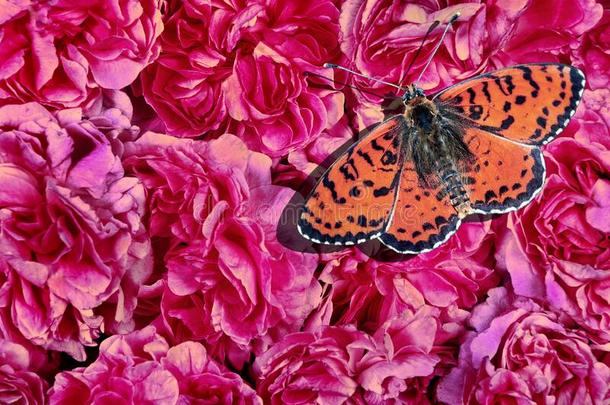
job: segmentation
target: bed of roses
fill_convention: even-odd
[[[197,0],[25,1],[0,2],[0,403],[233,404],[556,404],[609,404],[610,395],[610,4],[591,0],[448,1],[332,0],[309,2],[285,0]],[[577,66],[587,75],[587,86],[572,124],[544,150],[548,178],[544,190],[530,205],[514,213],[467,222],[448,243],[429,253],[388,262],[365,248],[320,249],[301,240],[288,241],[278,233],[296,193],[326,159],[363,129],[383,119],[381,104],[389,86],[322,68],[325,62],[341,63],[387,82],[399,82],[432,21],[445,20],[458,10],[461,14],[420,83],[429,93],[479,73],[518,63],[559,62]],[[440,26],[423,46],[423,55],[430,53],[442,30]],[[406,81],[413,81],[427,58],[417,59]]]

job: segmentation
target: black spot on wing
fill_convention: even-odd
[[[488,82],[486,81],[484,81],[482,87],[483,94],[484,94],[488,102],[491,102],[491,95],[488,88]]]
[[[514,117],[511,115],[509,115],[501,122],[500,129],[505,130],[509,128],[515,121]]]
[[[358,150],[357,153],[365,162],[371,166],[374,166],[373,162],[369,154],[360,150]]]
[[[530,84],[533,89],[531,93],[531,96],[535,98],[537,97],[540,89],[540,87],[537,82],[533,79],[532,75],[532,71],[529,67],[525,66],[519,66],[519,69],[523,71],[523,78]]]

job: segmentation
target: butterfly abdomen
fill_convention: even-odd
[[[471,205],[470,198],[463,184],[461,175],[455,166],[454,163],[447,159],[442,159],[438,165],[438,172],[442,185],[442,190],[437,198],[437,199],[441,200],[445,195],[449,196],[451,204],[457,212],[459,217],[462,218],[469,214],[472,210]]]

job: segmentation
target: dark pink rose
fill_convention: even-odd
[[[568,7],[556,7],[552,1],[501,1],[491,0],[483,4],[473,3],[450,4],[447,8],[431,2],[419,1],[406,3],[368,0],[347,0],[341,8],[342,49],[357,71],[396,85],[402,79],[402,84],[413,83],[418,77],[440,36],[449,17],[459,11],[461,15],[448,33],[442,45],[418,84],[429,93],[486,71],[518,63],[563,61],[569,60],[580,46],[583,34],[595,26],[602,16],[602,6],[593,0],[577,0]],[[380,106],[381,97],[399,94],[396,89],[380,83],[353,76],[350,81],[357,87],[372,92],[355,92],[356,101],[352,108],[357,111],[361,122],[359,129],[383,120],[383,115]],[[426,40],[421,53],[409,72],[406,72],[426,32],[434,20],[442,21]],[[598,72],[604,68],[599,61],[600,55],[591,53],[591,57],[597,60]]]
[[[229,2],[219,2],[212,5],[188,1],[175,7],[167,21],[167,28],[162,36],[163,52],[158,60],[142,74],[142,90],[147,100],[163,119],[169,133],[179,136],[192,137],[212,131],[212,135],[229,131],[241,137],[253,151],[261,151],[273,157],[282,156],[304,145],[320,134],[322,130],[338,121],[343,114],[343,95],[339,92],[322,88],[318,79],[307,79],[305,72],[321,73],[323,63],[333,58],[338,51],[337,25],[338,11],[335,5],[327,0],[303,7],[283,0],[275,0],[267,3],[255,2],[238,6]]]
[[[543,192],[529,206],[509,217],[507,230],[498,250],[499,264],[508,270],[516,293],[527,297],[544,298],[555,308],[568,314],[584,326],[594,331],[605,341],[610,341],[609,327],[610,303],[607,298],[607,292],[610,287],[610,185],[610,159],[607,147],[596,140],[608,137],[607,125],[592,109],[576,116],[577,130],[574,138],[565,137],[556,140],[546,147],[547,179]]]
[[[572,2],[569,7],[557,7],[556,3],[550,0],[539,0],[535,1],[524,2],[523,12],[515,22],[512,34],[498,51],[495,57],[502,61],[507,65],[520,63],[539,62],[564,62],[582,47],[582,35],[593,28],[603,15],[603,6],[594,0],[577,0]]]
[[[51,114],[38,104],[0,106],[0,266],[2,283],[0,289],[1,324],[8,336],[16,334],[47,349],[65,351],[82,362],[85,356],[83,345],[94,345],[100,330],[110,333],[130,330],[139,286],[148,276],[150,269],[150,243],[141,220],[144,213],[144,189],[138,178],[125,176],[121,162],[113,147],[122,132],[132,130],[126,123],[124,128],[99,128],[91,121],[83,119],[80,109],[64,110]],[[112,115],[121,123],[119,110],[115,109],[95,119],[110,126]]]
[[[0,402],[7,404],[24,404],[41,405],[46,403],[45,398],[45,394],[48,384],[39,375],[29,371],[31,364],[31,357],[29,351],[24,347],[18,344],[5,340],[0,340]]]
[[[585,73],[588,86],[592,89],[607,89],[610,85],[610,51],[607,45],[610,41],[610,9],[605,8],[603,16],[596,26],[586,31],[581,45],[577,49],[577,55],[578,65]]]
[[[119,89],[132,83],[144,67],[157,57],[159,50],[157,39],[163,28],[160,11],[160,2],[156,0],[137,1],[133,0],[110,3],[102,0],[79,2],[62,0],[51,2],[19,2],[3,6],[0,15],[0,100],[2,104],[33,101],[58,108],[85,106],[96,101],[103,89]]]
[[[162,310],[167,327],[178,341],[186,339],[204,339],[219,348],[228,341],[245,349],[255,339],[265,337],[273,327],[298,330],[304,319],[320,300],[321,288],[313,276],[317,263],[317,255],[294,252],[280,245],[275,234],[280,215],[293,193],[290,189],[271,184],[271,160],[262,154],[249,151],[241,140],[231,135],[223,135],[218,139],[208,142],[180,139],[148,132],[135,142],[126,146],[125,164],[141,179],[149,191],[150,231],[154,237],[168,239],[164,261],[167,268],[166,289],[163,293]]]
[[[322,165],[323,162],[330,166],[332,158],[331,155],[337,156],[336,152],[343,146],[343,150],[350,145],[354,132],[350,127],[346,116],[344,115],[336,124],[325,130],[304,148],[295,150],[288,155],[287,161],[280,161],[273,167],[274,175],[274,184],[283,185],[299,190],[303,187],[306,181],[311,180],[309,176],[315,170],[325,166]]]
[[[165,340],[155,332],[154,327],[147,327],[142,330],[125,335],[115,335],[101,343],[99,357],[89,366],[63,372],[56,376],[55,383],[49,392],[50,404],[79,403],[92,403],[141,404],[148,403],[172,405],[177,404],[206,403],[229,404],[263,404],[253,389],[246,385],[238,375],[229,371],[209,358],[204,347],[200,343],[186,342],[170,348]]]
[[[408,311],[384,324],[371,336],[348,325],[340,327],[328,325],[317,332],[301,332],[288,335],[256,359],[255,370],[258,380],[257,389],[263,400],[271,404],[324,403],[335,404],[349,403],[360,404],[426,403],[425,390],[440,358],[431,353],[437,329],[436,310],[426,307],[415,313]]]
[[[505,66],[496,56],[498,51],[512,34],[513,27],[528,4],[526,0],[513,2],[499,1],[489,1],[484,4],[474,3],[453,4],[445,7],[433,2],[420,1],[405,3],[388,1],[358,0],[349,0],[342,4],[341,13],[342,49],[357,71],[388,82],[397,84],[402,79],[402,85],[413,83],[419,75],[440,38],[446,22],[456,11],[461,13],[418,85],[430,92],[494,67]],[[355,92],[356,104],[355,108],[360,118],[359,129],[383,120],[379,97],[401,94],[396,89],[367,79],[355,77],[350,80],[356,87],[367,90],[377,95],[366,92]],[[434,20],[442,22],[428,37],[419,56],[408,73],[407,71],[424,36]]]
[[[596,359],[589,337],[575,324],[565,325],[557,314],[544,310],[531,300],[513,297],[504,287],[490,291],[488,300],[474,310],[470,322],[475,331],[468,335],[465,342],[461,347],[459,366],[451,371],[449,375],[443,378],[437,389],[437,398],[444,403],[457,404],[533,404],[545,403],[568,404],[604,404],[610,400],[610,367]]]
[[[450,335],[454,338],[460,330],[466,313],[488,289],[498,285],[499,275],[494,271],[493,248],[493,234],[490,230],[490,222],[482,223],[464,224],[455,236],[446,244],[433,251],[405,260],[393,262],[383,262],[370,259],[366,253],[371,254],[366,250],[351,249],[323,255],[321,260],[327,264],[319,279],[331,286],[331,296],[334,311],[333,315],[336,322],[357,324],[363,330],[370,331],[406,310],[415,310],[425,304],[431,305],[440,309],[454,330]]]

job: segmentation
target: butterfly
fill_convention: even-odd
[[[483,74],[448,87],[429,99],[417,85],[410,85],[402,98],[405,105],[404,113],[392,116],[378,125],[337,159],[320,178],[303,205],[297,224],[300,235],[317,243],[339,245],[354,245],[376,238],[394,251],[405,254],[415,254],[430,251],[446,241],[455,233],[466,216],[472,214],[500,214],[516,210],[528,204],[543,188],[545,177],[545,164],[540,147],[553,139],[566,127],[576,110],[585,86],[585,77],[579,69],[565,64],[544,63],[518,65]]]

